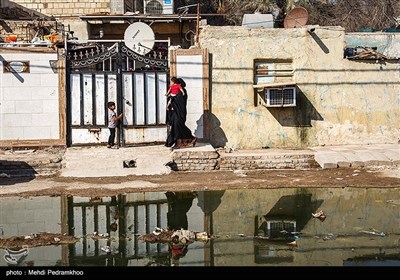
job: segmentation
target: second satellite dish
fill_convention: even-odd
[[[124,39],[125,45],[134,51],[139,54],[144,55],[151,51],[153,48],[155,40],[155,36],[153,31],[150,26],[144,23],[140,22],[135,22],[128,27],[125,31],[124,35]]]
[[[306,9],[302,7],[297,7],[293,9],[287,14],[287,15],[284,20],[284,28],[295,28],[302,27],[306,25],[308,20],[308,13]]]

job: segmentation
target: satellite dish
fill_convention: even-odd
[[[146,54],[152,50],[155,42],[155,36],[153,31],[150,26],[142,22],[135,22],[128,27],[125,31],[124,36],[124,41],[126,46],[131,49],[135,52],[142,55]]]
[[[284,28],[295,28],[302,27],[306,25],[308,20],[308,13],[306,9],[302,7],[297,7],[293,9],[287,14],[287,15],[284,20]]]

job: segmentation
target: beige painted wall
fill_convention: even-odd
[[[341,27],[316,27],[313,38],[306,28],[288,29],[251,29],[228,26],[222,27],[204,26],[200,34],[200,47],[209,49],[212,63],[210,92],[211,106],[210,142],[215,146],[224,146],[236,148],[287,147],[302,147],[323,145],[383,143],[396,143],[400,138],[400,76],[398,60],[394,62],[378,63],[374,61],[362,62],[351,61],[344,58],[345,32]],[[296,108],[267,108],[261,105],[255,106],[255,97],[253,71],[254,59],[291,59],[294,73],[291,79],[297,83],[298,97]],[[392,40],[400,42],[400,35],[387,35],[383,40],[390,36]]]

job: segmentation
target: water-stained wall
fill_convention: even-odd
[[[210,122],[210,142],[215,146],[224,146],[238,148],[285,147],[302,147],[322,145],[384,143],[396,143],[400,138],[400,83],[399,60],[378,61],[374,60],[350,60],[344,57],[344,50],[347,43],[368,42],[368,35],[363,35],[362,39],[352,39],[356,34],[346,34],[341,27],[317,27],[310,33],[307,28],[285,29],[251,29],[228,26],[220,27],[204,26],[200,34],[200,44],[202,48],[208,48],[211,57],[210,90],[211,117]],[[296,84],[297,98],[295,107],[265,107],[259,101],[260,96],[253,87],[255,83],[254,68],[255,60],[283,61],[290,62],[292,71],[291,81]],[[396,55],[396,47],[400,41],[400,35],[392,33],[384,33],[380,36],[373,36],[373,45],[379,45],[379,51],[388,56]],[[280,82],[279,76],[269,81],[273,83]],[[213,128],[219,128],[214,133]]]

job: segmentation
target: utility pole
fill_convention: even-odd
[[[200,5],[198,2],[197,7],[197,16],[196,27],[196,31],[195,46],[198,47],[199,45],[199,35],[200,19]]]

